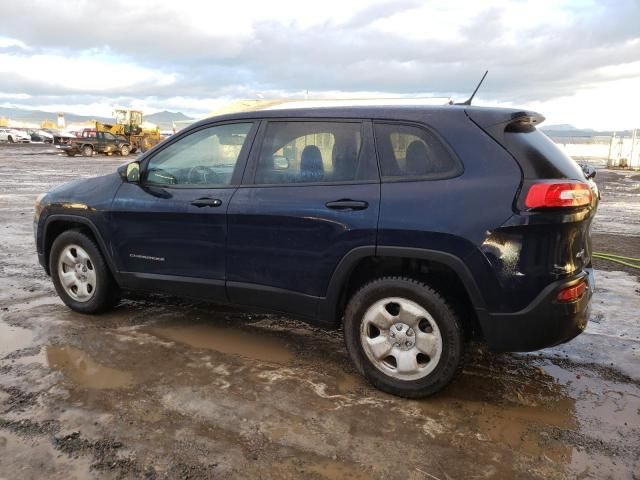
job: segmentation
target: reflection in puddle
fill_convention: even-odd
[[[450,410],[452,404],[457,405],[456,416],[447,428],[462,432],[466,431],[482,444],[503,444],[531,458],[546,458],[550,463],[565,464],[570,461],[573,450],[572,446],[562,442],[553,442],[551,436],[553,432],[573,431],[579,427],[576,415],[576,400],[558,380],[545,368],[549,363],[543,361],[535,362],[508,355],[499,356],[481,355],[470,358],[462,375],[447,389],[435,397],[417,402],[424,415],[436,418],[439,412]],[[538,467],[542,476],[548,465],[543,462]],[[510,476],[509,472],[505,471],[501,475]]]
[[[339,393],[343,394],[354,393],[365,385],[364,380],[361,376],[354,374],[350,374],[344,373],[339,375],[337,379],[336,386]]]
[[[9,353],[26,347],[30,345],[33,339],[33,335],[30,330],[24,328],[12,326],[0,321],[0,358],[2,358]]]
[[[103,366],[97,363],[83,351],[70,346],[48,346],[46,352],[47,360],[49,367],[63,372],[65,376],[69,378],[75,383],[80,386],[92,389],[109,389],[124,388],[129,386],[134,382],[130,373],[108,367]]]
[[[182,327],[172,327],[152,328],[147,331],[160,338],[186,344],[196,348],[210,349],[223,353],[235,354],[263,361],[278,363],[287,363],[293,358],[293,354],[289,351],[284,341],[264,331],[259,330],[255,332],[230,328],[225,328],[209,325],[193,325]]]

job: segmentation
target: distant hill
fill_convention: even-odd
[[[4,117],[8,119],[39,124],[46,120],[57,121],[57,113],[36,110],[31,110],[15,108],[0,107],[0,117]],[[65,118],[67,123],[84,122],[94,120],[105,122],[113,122],[112,118],[93,116],[87,116],[70,113],[65,113]]]
[[[554,124],[550,125],[546,125],[540,128],[543,130],[566,131],[564,130],[569,131],[578,130],[577,128],[572,125],[568,124],[558,124],[552,125]]]
[[[143,118],[147,121],[158,124],[170,124],[175,121],[185,121],[194,120],[193,118],[186,115],[181,112],[171,112],[166,110],[152,114],[146,115]]]
[[[599,131],[587,128],[583,129],[577,128],[569,124],[559,124],[555,125],[544,125],[539,128],[546,134],[551,137],[580,137],[589,138],[599,136],[611,136],[614,132],[612,131]],[[619,136],[629,136],[632,132],[629,130],[615,132]]]
[[[13,120],[38,124],[46,120],[56,121],[58,114],[39,110],[31,110],[16,108],[0,107],[0,117],[4,117],[8,119]],[[194,120],[180,112],[161,111],[156,113],[144,116],[144,120],[156,124],[162,129],[171,129],[173,121],[188,120]],[[67,123],[80,123],[95,120],[105,123],[112,123],[115,119],[107,117],[79,115],[65,112],[65,119]]]

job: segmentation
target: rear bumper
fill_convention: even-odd
[[[541,292],[529,306],[519,312],[511,313],[489,313],[480,320],[485,340],[490,349],[497,351],[531,351],[553,346],[569,341],[584,331],[589,318],[591,297],[595,286],[592,269],[586,269],[578,275],[551,284]],[[558,292],[564,288],[574,285],[587,278],[588,287],[583,296],[574,302],[560,303],[556,301]]]

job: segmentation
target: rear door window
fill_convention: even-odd
[[[267,126],[257,161],[254,184],[285,184],[345,182],[363,180],[373,180],[377,178],[376,164],[371,155],[363,154],[363,142],[362,123],[357,121],[347,122],[334,121],[330,122],[300,121],[270,121]]]
[[[462,173],[462,166],[445,145],[437,138],[435,134],[423,128],[411,125],[375,122],[375,134],[382,177],[387,180],[416,179],[437,179],[454,177]]]

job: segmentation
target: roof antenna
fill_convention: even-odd
[[[483,82],[488,73],[488,70],[486,70],[480,81],[473,92],[471,96],[466,101],[458,103],[455,103],[455,105],[471,105],[471,103],[476,94]]]

